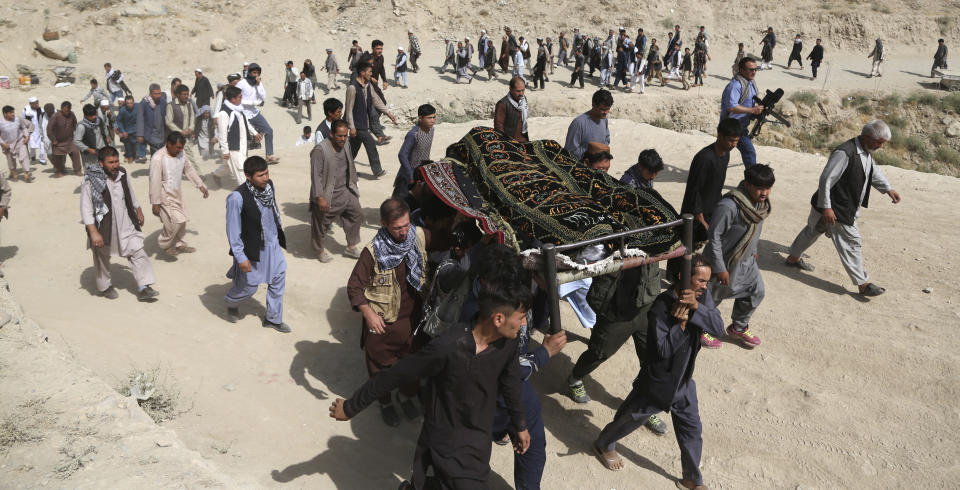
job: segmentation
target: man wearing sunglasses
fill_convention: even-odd
[[[753,117],[762,113],[764,106],[754,103],[754,98],[760,92],[754,80],[757,72],[757,63],[755,59],[748,57],[743,57],[738,63],[738,72],[725,88],[722,95],[720,119],[721,121],[729,117],[737,120],[741,125],[742,133],[737,146],[742,158],[745,167],[749,168],[756,164],[756,152],[748,133],[748,126]]]

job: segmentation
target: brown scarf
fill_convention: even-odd
[[[772,209],[771,201],[768,199],[757,205],[750,201],[746,188],[745,181],[741,181],[736,189],[723,196],[732,199],[736,204],[738,208],[739,214],[748,224],[747,232],[743,236],[738,242],[726,264],[728,270],[742,259],[751,243],[760,232],[760,225],[764,219],[768,217]]]

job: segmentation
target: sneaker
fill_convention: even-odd
[[[493,441],[496,445],[501,446],[505,446],[511,443],[511,441],[509,437],[509,434],[504,434],[503,436],[498,439],[496,439]]]
[[[591,399],[588,395],[583,384],[582,380],[578,380],[569,384],[572,399],[577,403],[585,404],[591,401]]]
[[[328,263],[334,260],[334,258],[330,253],[325,250],[321,252],[322,253],[318,256],[318,260],[322,263]]]
[[[385,424],[391,427],[398,427],[401,421],[400,420],[399,415],[393,405],[382,405],[381,403],[380,408],[381,416]]]
[[[736,330],[732,324],[726,328],[728,336],[735,338],[747,344],[752,348],[761,344],[760,339],[750,331],[749,326],[742,331]]]
[[[117,291],[112,285],[105,290],[100,293],[101,296],[111,300],[119,298],[119,296]]]
[[[240,318],[239,309],[236,307],[227,307],[227,320],[231,323],[237,323]]]
[[[648,419],[644,424],[649,430],[657,435],[663,435],[668,432],[668,428],[665,422],[656,415],[651,415]]]
[[[363,249],[358,246],[348,246],[344,251],[344,255],[352,258],[359,259]]]
[[[284,323],[277,324],[269,321],[264,318],[261,325],[265,328],[272,328],[282,333],[288,333],[292,331],[291,327]]]
[[[700,342],[702,347],[710,349],[717,349],[722,346],[722,342],[714,337],[707,333],[703,333],[700,337]]]
[[[138,298],[137,296],[138,301],[145,302],[153,299],[160,294],[149,285],[142,290],[138,294]]]
[[[386,171],[381,169],[381,170],[375,173],[373,177],[378,178],[387,175],[387,173]]]

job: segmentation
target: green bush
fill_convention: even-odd
[[[650,125],[660,128],[670,130],[674,130],[676,127],[675,123],[671,120],[663,117],[659,117],[649,122]]]
[[[884,108],[889,109],[893,109],[900,106],[902,102],[902,98],[899,94],[895,93],[891,93],[881,98],[880,103]]]
[[[846,108],[849,107],[859,107],[869,103],[870,101],[869,96],[862,94],[853,94],[842,98],[842,107]]]
[[[901,168],[910,168],[902,159],[895,155],[895,154],[883,151],[878,151],[873,153],[873,157],[877,164],[893,166]]]
[[[669,17],[662,19],[660,22],[661,27],[666,28],[664,29],[672,30],[676,24],[676,22],[670,17]]]
[[[929,141],[933,146],[937,147],[944,146],[947,142],[946,136],[940,133],[934,133],[929,136]]]
[[[948,146],[942,146],[937,149],[935,154],[937,160],[946,164],[953,166],[960,166],[960,152]]]
[[[903,136],[902,132],[898,131],[892,131],[892,136],[888,144],[892,147],[897,149],[901,149],[905,147],[906,138]]]
[[[884,121],[892,128],[903,129],[907,126],[908,121],[904,118],[898,115],[893,115]]]
[[[907,150],[915,153],[920,152],[926,148],[925,142],[920,138],[916,136],[908,136],[905,141],[905,145]]]
[[[817,95],[812,92],[806,91],[799,91],[794,93],[788,98],[793,102],[797,104],[809,105],[813,105],[817,103],[819,99]]]
[[[944,96],[941,100],[941,105],[945,111],[951,111],[955,113],[960,114],[960,93],[954,92]]]
[[[868,103],[864,104],[857,107],[857,112],[863,115],[871,116],[874,112],[874,109],[872,105]]]
[[[936,95],[931,93],[923,92],[913,92],[908,98],[907,101],[915,104],[919,106],[922,105],[933,106],[937,105],[939,101]]]

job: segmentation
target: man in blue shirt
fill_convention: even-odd
[[[738,73],[727,85],[722,93],[720,120],[722,121],[728,117],[735,119],[741,124],[742,132],[737,147],[741,155],[745,167],[748,168],[756,164],[756,152],[748,133],[748,126],[753,117],[762,113],[764,106],[755,103],[753,99],[759,92],[754,81],[757,70],[757,61],[749,57],[743,57],[738,64]]]

